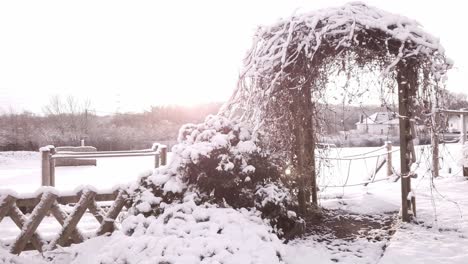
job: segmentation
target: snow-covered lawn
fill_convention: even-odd
[[[179,207],[173,207],[171,216],[162,216],[147,224],[149,228],[139,233],[138,224],[145,222],[133,216],[124,223],[124,229],[135,228],[135,234],[130,237],[116,231],[112,236],[89,239],[84,243],[50,253],[55,263],[110,263],[126,260],[130,263],[159,263],[213,263],[249,263],[242,260],[247,257],[257,263],[288,263],[292,264],[313,263],[378,263],[382,264],[399,263],[468,263],[468,182],[463,176],[458,162],[461,156],[461,145],[441,145],[441,176],[433,180],[425,173],[429,167],[430,155],[427,147],[417,147],[419,164],[416,169],[419,177],[411,182],[417,201],[417,224],[396,222],[393,236],[377,240],[369,239],[364,236],[353,239],[332,239],[314,234],[300,238],[285,244],[277,238],[254,212],[236,211],[228,208],[194,207],[188,201]],[[339,161],[330,162],[334,167],[324,171],[318,183],[321,187],[320,203],[324,208],[344,210],[350,213],[366,215],[377,218],[397,213],[400,207],[400,181],[386,180],[378,181],[367,186],[336,187],[344,184],[353,185],[366,181],[376,162],[375,158],[361,161]],[[152,159],[131,160],[121,159],[98,161],[98,167],[57,168],[57,187],[66,190],[74,189],[77,185],[90,184],[105,188],[136,179],[140,173],[152,168]],[[26,191],[31,192],[39,185],[39,157],[37,153],[0,153],[0,183],[3,188],[13,188],[18,192]],[[36,253],[29,252],[16,259],[0,247],[0,262],[30,263],[31,257],[36,261],[43,262]],[[372,151],[376,148],[332,149],[330,156],[346,156]],[[4,219],[0,226],[0,236],[13,235],[8,233],[3,224],[10,220]],[[393,157],[395,169],[399,167],[399,153],[395,152]],[[384,167],[376,176],[377,180],[386,179]],[[376,237],[382,235],[376,230]],[[107,164],[109,168],[100,167]]]

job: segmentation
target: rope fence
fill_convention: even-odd
[[[386,178],[377,180],[375,179],[378,172],[384,165],[386,162],[387,166],[387,176],[395,175],[395,171],[392,165],[392,154],[401,150],[399,149],[392,150],[392,146],[391,142],[385,142],[387,143],[383,146],[374,150],[358,154],[344,156],[342,157],[333,157],[319,156],[317,159],[331,161],[329,160],[340,161],[349,161],[347,168],[347,173],[345,181],[343,185],[319,185],[318,188],[340,188],[358,186],[362,185],[366,186],[371,183],[389,180]],[[373,158],[377,158],[375,167],[372,171],[368,178],[370,180],[359,183],[352,184],[348,184],[350,176],[351,170],[351,165],[353,161],[360,160],[366,160]],[[379,154],[369,155],[369,154],[377,152],[384,149],[388,150]],[[383,156],[385,157],[381,160],[379,158]]]

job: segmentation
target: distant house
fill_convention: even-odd
[[[460,133],[461,131],[461,117],[460,115],[456,115],[452,114],[447,117],[447,131],[451,133]],[[465,115],[464,121],[465,123],[465,128],[467,128],[468,130],[468,119]]]
[[[387,112],[377,112],[366,118],[362,115],[361,116],[359,122],[356,122],[357,132],[362,133],[376,135],[390,135],[394,136],[399,134],[399,119],[397,118],[395,113]]]

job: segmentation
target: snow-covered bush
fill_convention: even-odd
[[[228,264],[247,263],[270,264],[284,264],[285,250],[281,240],[272,232],[272,228],[260,217],[258,211],[244,209],[222,208],[210,204],[197,205],[188,198],[184,202],[167,206],[166,210],[158,216],[145,217],[141,214],[130,216],[123,221],[122,226],[124,232],[115,232],[109,237],[95,237],[81,244],[75,245],[68,249],[69,254],[55,254],[54,263],[88,263],[92,264],[105,263],[137,263],[184,264],[223,263]]]
[[[303,221],[292,212],[296,207],[296,203],[289,191],[280,181],[281,171],[271,160],[268,154],[262,150],[258,134],[254,136],[247,127],[219,116],[208,116],[205,122],[197,125],[189,124],[182,127],[179,132],[178,143],[172,149],[173,156],[169,165],[155,170],[154,174],[141,182],[140,186],[134,191],[135,213],[142,213],[147,216],[154,215],[160,215],[168,204],[181,202],[188,197],[200,205],[207,202],[221,206],[227,206],[235,208],[251,208],[261,212],[263,218],[268,219],[279,235],[289,237],[300,232],[303,227]]]
[[[26,257],[14,255],[9,252],[2,247],[0,247],[0,263],[5,263],[25,264],[45,264],[46,262],[39,259],[28,258]]]

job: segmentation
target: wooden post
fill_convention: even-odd
[[[160,154],[155,154],[154,164],[154,168],[158,168],[160,165]]]
[[[50,186],[55,186],[55,159],[51,158],[50,157],[49,161],[50,177],[49,175],[50,181]],[[50,147],[50,155],[52,155],[56,154],[56,150],[55,147]]]
[[[160,165],[162,166],[167,165],[167,146],[162,145],[161,147],[160,145]]]
[[[44,149],[41,149],[42,159],[42,180],[41,185],[44,186],[50,186],[50,149],[46,148],[42,148]]]
[[[318,190],[316,178],[316,170],[315,155],[316,141],[316,137],[314,129],[316,128],[314,125],[315,112],[314,110],[313,112],[314,114],[311,119],[312,135],[313,135],[310,140],[309,138],[308,146],[313,150],[308,152],[311,154],[310,163],[311,166],[310,171],[311,191],[312,201],[312,205],[316,208],[318,208]],[[313,105],[315,111],[315,106],[314,104],[314,106]]]
[[[431,137],[432,157],[432,169],[433,177],[438,177],[439,175],[439,133],[440,113],[437,111],[433,111],[433,126],[431,132],[432,132]]]
[[[399,119],[400,135],[400,142],[401,186],[402,218],[403,221],[408,222],[411,220],[411,216],[410,212],[413,199],[408,199],[411,188],[411,179],[409,176],[410,173],[411,155],[410,141],[412,140],[410,121],[412,117],[412,110],[410,109],[411,97],[414,96],[417,85],[417,74],[414,65],[415,61],[408,60],[398,63],[397,70],[397,76],[396,76],[398,87]]]
[[[460,121],[461,139],[460,141],[462,145],[464,145],[466,140],[466,131],[465,120],[465,116],[462,112],[460,115]]]
[[[389,177],[393,175],[392,160],[392,152],[391,154],[392,148],[392,142],[390,141],[386,141],[385,144],[387,152],[386,160],[387,162],[387,176]]]
[[[154,164],[154,168],[158,168],[160,165],[160,156],[159,154],[155,154]],[[158,150],[159,144],[155,143],[154,143],[152,147],[152,150],[156,152]]]

